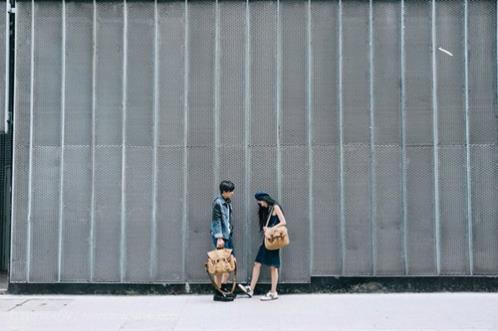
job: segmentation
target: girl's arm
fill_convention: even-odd
[[[277,216],[279,220],[279,223],[274,227],[282,226],[286,225],[286,221],[282,211],[280,207],[281,206],[275,205],[274,209]]]

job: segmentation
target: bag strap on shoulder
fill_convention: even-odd
[[[268,227],[269,222],[273,213],[273,211],[274,207],[272,206],[269,212],[269,213],[266,223],[265,227]]]

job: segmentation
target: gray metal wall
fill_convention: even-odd
[[[497,3],[493,1],[312,1],[128,2],[17,2],[14,192],[11,270],[11,282],[206,282],[202,264],[210,247],[209,230],[211,203],[221,179],[228,178],[236,182],[235,211],[235,237],[242,280],[247,276],[260,241],[253,192],[264,190],[279,198],[286,212],[292,244],[282,252],[282,282],[308,282],[311,276],[330,275],[360,276],[475,275],[498,275],[497,56]]]
[[[7,69],[9,61],[9,40],[8,35],[9,27],[8,4],[4,1],[0,1],[0,133],[8,131],[7,119],[8,121],[8,88],[9,74]]]
[[[7,69],[9,60],[9,48],[8,46],[10,38],[8,38],[9,28],[8,8],[5,1],[0,1],[0,271],[4,272],[8,270],[10,242],[10,213],[11,201],[10,197],[12,165],[12,133],[7,122],[9,115],[8,100],[9,74]]]
[[[10,226],[11,204],[12,153],[12,135],[8,134],[0,133],[0,271],[5,273],[8,269],[10,257]]]

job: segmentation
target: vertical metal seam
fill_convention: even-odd
[[[498,130],[498,107],[496,106],[498,103],[498,0],[496,3],[495,9],[496,13],[495,20],[495,26],[496,30],[495,33],[496,38],[495,41],[496,45],[495,50],[496,64],[495,62],[496,67],[496,71],[495,88],[496,89],[495,94],[495,119],[494,117],[496,129],[497,128]],[[495,147],[495,165],[498,165],[498,152],[496,139],[495,142],[496,143],[490,145],[491,148]],[[498,132],[495,133],[495,138],[498,139]]]
[[[339,114],[339,137],[340,143],[339,154],[339,165],[340,179],[339,183],[340,189],[340,205],[341,243],[341,272],[344,276],[346,269],[346,228],[345,230],[346,223],[345,217],[344,184],[344,159],[343,114],[343,63],[343,28],[342,15],[343,13],[342,0],[339,0],[339,79],[339,108],[338,106]]]
[[[439,197],[439,158],[438,151],[439,143],[438,128],[437,81],[437,76],[436,49],[437,45],[436,34],[436,0],[432,0],[432,20],[431,24],[432,34],[432,84],[433,106],[433,123],[434,167],[434,211],[435,233],[436,266],[437,275],[440,275],[440,232]]]
[[[280,8],[281,0],[277,0],[277,23],[277,37],[276,62],[277,66],[276,75],[277,73],[276,82],[277,87],[276,96],[276,124],[277,128],[276,133],[276,137],[277,153],[276,157],[277,185],[277,193],[278,201],[282,201],[282,163],[281,140],[282,118],[281,120],[282,100],[282,33],[281,10]],[[284,270],[284,272],[280,274],[279,279],[285,282],[285,275],[285,262],[281,253],[281,262],[280,271]]]
[[[407,191],[406,184],[407,179],[406,172],[407,174],[406,163],[406,129],[405,124],[406,120],[405,116],[406,108],[406,92],[405,90],[406,86],[405,67],[406,63],[405,54],[405,1],[401,0],[401,74],[401,91],[400,89],[401,99],[400,101],[401,105],[400,109],[401,115],[401,169],[401,173],[402,181],[401,185],[402,199],[401,205],[402,215],[402,222],[403,258],[404,272],[406,276],[408,273],[408,262],[407,235],[408,235],[407,228],[407,197],[406,193]]]
[[[474,272],[473,267],[473,228],[472,226],[473,222],[472,218],[471,187],[470,148],[469,106],[469,83],[468,60],[468,0],[464,0],[464,50],[465,72],[465,128],[466,150],[466,179],[467,193],[466,191],[467,199],[467,217],[468,227],[467,231],[468,239],[469,269],[471,276]]]
[[[10,235],[10,252],[14,251],[13,247],[14,229],[17,225],[17,220],[15,217],[17,210],[17,201],[15,198],[17,195],[17,167],[17,163],[16,161],[18,152],[16,147],[17,145],[17,133],[15,129],[13,129],[12,138],[13,136],[13,141],[12,176],[12,192],[10,198],[10,202],[12,207],[10,213],[11,220]],[[17,103],[17,75],[14,75],[13,106],[13,123],[15,124],[18,117],[16,113]],[[9,257],[9,263],[10,267],[8,271],[11,281],[13,278],[13,274],[14,272],[12,266],[13,254],[11,253]],[[14,39],[14,52],[17,48],[17,36]],[[14,72],[17,73],[17,61],[14,61]],[[17,26],[17,20],[14,20],[14,27],[15,31],[18,31]],[[14,55],[14,59],[16,58]]]
[[[372,269],[373,275],[377,275],[376,246],[376,197],[375,158],[375,135],[374,128],[375,124],[374,113],[374,66],[373,27],[373,4],[372,0],[369,0],[369,79],[369,102],[370,124],[370,160],[369,197],[370,209],[369,207],[370,217],[371,241],[371,247]]]
[[[244,191],[245,195],[245,223],[246,243],[245,248],[247,261],[250,261],[250,245],[252,237],[249,225],[250,223],[249,199],[250,195],[250,178],[251,174],[250,161],[251,156],[250,151],[251,113],[251,74],[250,70],[251,66],[251,59],[250,55],[251,50],[250,45],[251,41],[250,28],[250,5],[249,0],[246,0],[246,15],[245,55],[245,89],[244,112],[245,113],[244,122],[245,131],[244,138],[245,144],[244,148],[245,168],[245,187]],[[249,275],[250,269],[249,267],[246,276],[248,279]]]
[[[61,154],[59,174],[59,209],[58,232],[58,271],[57,275],[59,283],[61,280],[62,267],[63,233],[63,228],[64,224],[63,220],[64,198],[63,192],[64,186],[64,168],[65,134],[65,99],[66,67],[66,5],[65,0],[62,0],[62,45],[61,49],[62,55],[62,66],[61,89]]]
[[[29,157],[28,200],[27,239],[26,243],[27,247],[26,268],[26,281],[30,282],[31,255],[31,236],[32,228],[31,230],[32,216],[32,204],[33,174],[33,160],[34,122],[34,59],[35,23],[35,0],[31,0],[31,42],[30,57],[31,55],[30,64],[30,134]]]
[[[310,252],[309,261],[309,268],[310,276],[313,272],[314,266],[314,250],[313,239],[314,229],[313,206],[313,174],[314,176],[313,167],[313,150],[312,145],[313,133],[312,128],[313,114],[312,95],[313,89],[312,74],[313,56],[312,47],[312,21],[311,0],[308,0],[307,13],[307,104],[308,112],[307,126],[308,134],[308,170],[308,206],[309,228],[309,248]]]
[[[154,0],[154,52],[153,97],[153,112],[154,110],[153,119],[153,158],[152,199],[151,237],[150,258],[150,278],[155,279],[157,268],[157,199],[157,193],[158,187],[157,180],[158,176],[157,172],[158,148],[158,133],[159,111],[159,92],[158,85],[159,75],[158,66],[159,62],[158,49],[158,8],[157,0]]]
[[[219,116],[220,108],[220,86],[219,88],[220,80],[220,28],[219,1],[215,0],[215,36],[214,59],[214,73],[213,77],[214,81],[214,103],[213,107],[214,131],[214,164],[213,168],[214,174],[214,195],[216,196],[218,192],[217,186],[218,186],[220,179],[220,133]]]
[[[187,231],[188,225],[188,207],[187,203],[188,191],[188,115],[189,77],[189,23],[188,0],[184,0],[185,7],[184,16],[185,14],[184,36],[184,121],[183,134],[184,138],[183,173],[183,208],[182,231],[182,269],[184,281],[188,283],[187,277],[186,258],[187,243],[188,237]]]
[[[128,30],[127,21],[128,17],[127,8],[127,0],[123,0],[123,71],[122,94],[122,165],[121,188],[121,218],[120,251],[120,279],[123,283],[125,279],[126,261],[126,125],[127,83],[127,28]]]
[[[90,254],[89,258],[90,270],[90,280],[93,281],[94,279],[95,247],[95,168],[96,162],[95,158],[96,134],[96,72],[97,42],[97,5],[96,0],[93,0],[92,41],[92,119],[91,150],[92,167],[91,192],[90,237]]]
[[[282,58],[281,60],[282,55],[281,24],[280,3],[282,1],[277,0],[277,18],[276,16],[277,22],[277,37],[276,62],[277,66],[276,71],[276,115],[276,124],[277,128],[276,137],[277,153],[276,157],[277,183],[277,197],[280,202],[282,198],[282,181],[281,140],[281,103],[282,93],[281,89],[282,79]]]
[[[495,9],[496,13],[495,20],[496,30],[495,32],[496,36],[495,43],[496,41],[495,55],[496,73],[495,71],[496,76],[495,83],[496,84],[495,89],[496,89],[495,93],[495,103],[498,104],[498,2],[497,0]],[[490,146],[495,148],[495,164],[498,164],[498,149],[497,142],[495,142],[493,147],[493,144]],[[498,129],[498,107],[495,106],[495,124]],[[498,136],[495,136],[496,139],[498,139]]]
[[[495,61],[496,69],[495,74],[497,77],[495,78],[495,108],[494,115],[495,115],[494,119],[496,128],[498,129],[498,108],[496,105],[498,105],[498,2],[497,0],[495,8],[496,13],[495,18],[495,51]],[[498,165],[498,155],[497,142],[496,139],[494,143],[489,143],[489,148],[495,148],[495,166]],[[495,138],[498,139],[498,132],[495,133]]]

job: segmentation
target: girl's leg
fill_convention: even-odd
[[[277,289],[278,277],[278,268],[274,267],[270,267],[271,275],[271,291],[272,293],[276,293]]]
[[[255,287],[259,278],[261,267],[261,263],[255,262],[252,273],[251,282],[250,286],[253,291]]]

